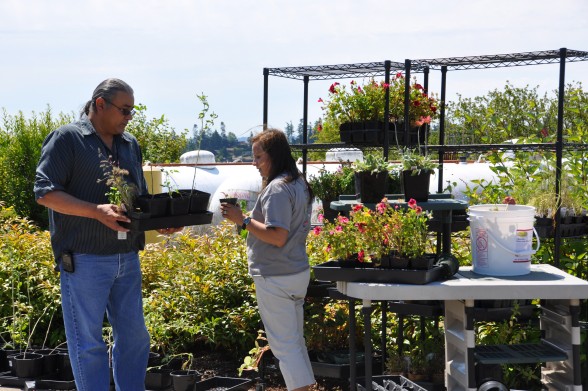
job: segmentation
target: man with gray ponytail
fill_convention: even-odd
[[[94,91],[91,99],[86,103],[78,121],[61,127],[50,133],[43,143],[41,157],[37,168],[34,190],[37,203],[48,207],[52,247],[60,273],[63,315],[70,358],[78,391],[106,391],[110,389],[110,376],[108,350],[102,336],[102,330],[105,312],[112,327],[114,340],[112,359],[116,389],[126,391],[144,391],[144,381],[149,353],[150,341],[143,315],[141,289],[141,274],[138,253],[144,247],[145,237],[143,232],[130,231],[118,223],[130,221],[118,205],[110,204],[106,194],[109,189],[105,182],[101,162],[107,157],[115,165],[128,171],[127,180],[141,195],[148,192],[142,169],[142,156],[137,139],[124,130],[134,114],[134,94],[132,88],[122,80],[112,78],[102,81]],[[159,233],[172,233],[180,230],[171,228]],[[120,232],[127,234],[119,237]]]

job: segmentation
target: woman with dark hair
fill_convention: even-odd
[[[311,189],[297,167],[285,135],[282,131],[275,129],[268,129],[252,137],[253,165],[257,167],[262,178],[262,189],[250,216],[244,215],[238,206],[222,203],[221,210],[224,217],[238,224],[248,231],[247,246],[249,271],[255,283],[258,306],[270,347],[274,355],[279,359],[281,371],[288,390],[302,391],[308,390],[315,382],[303,335],[303,304],[310,277],[310,269],[306,252],[306,240],[310,227],[311,204],[313,197]]]

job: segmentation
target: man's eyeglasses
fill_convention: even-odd
[[[136,110],[134,109],[121,108],[112,102],[108,100],[104,99],[106,102],[113,106],[120,111],[123,116],[134,116],[136,112]]]

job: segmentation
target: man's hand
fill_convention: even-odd
[[[125,232],[129,232],[129,229],[121,226],[118,222],[125,222],[130,223],[131,221],[117,205],[111,204],[99,204],[96,208],[96,219],[108,227],[116,231]]]

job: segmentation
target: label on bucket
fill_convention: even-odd
[[[476,266],[481,267],[488,267],[488,234],[486,229],[478,228],[476,231],[476,239],[475,243],[476,247]]]
[[[518,229],[516,231],[515,252],[529,253],[532,249],[533,231],[532,229]],[[530,262],[530,255],[514,257],[513,262],[516,263]]]

